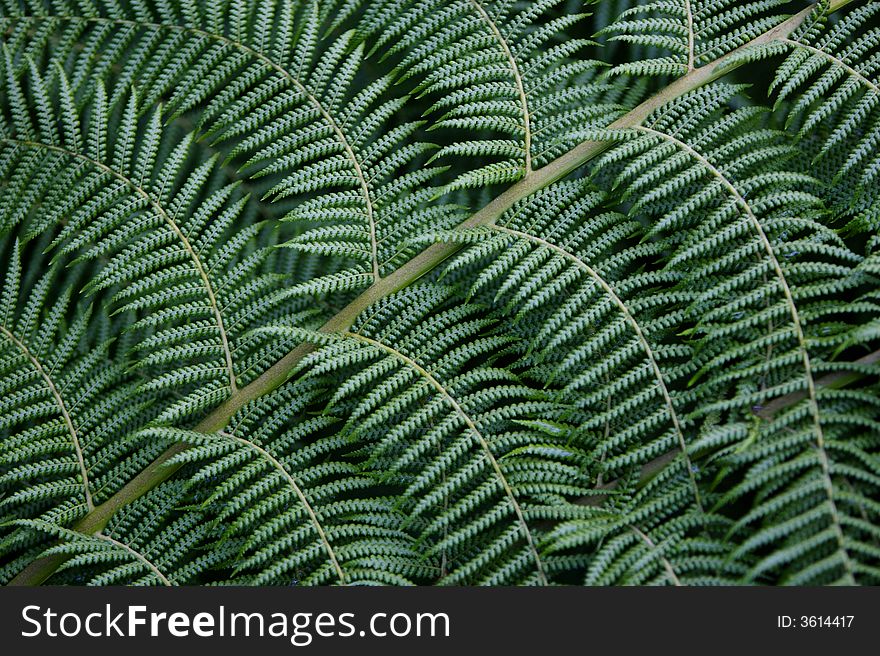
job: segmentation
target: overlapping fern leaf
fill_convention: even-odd
[[[9,42],[21,42],[24,52],[45,52],[68,70],[74,94],[104,75],[113,79],[114,103],[131,84],[138,87],[138,108],[149,107],[166,98],[164,116],[191,115],[203,138],[226,148],[227,156],[247,177],[269,180],[262,192],[268,197],[299,200],[286,218],[299,224],[304,233],[288,242],[290,247],[346,259],[350,267],[311,281],[296,291],[304,294],[362,288],[377,280],[412,255],[405,240],[425,224],[455,219],[453,209],[427,202],[435,193],[429,182],[443,169],[420,165],[435,147],[412,137],[421,123],[407,120],[391,129],[385,129],[406,102],[406,94],[395,93],[395,76],[390,73],[364,83],[364,46],[351,30],[326,36],[328,5],[317,1],[279,3],[258,0],[215,12],[196,2],[148,7],[137,4],[69,3],[52,1],[30,11],[12,5],[0,22],[10,25]],[[59,39],[47,40],[57,29],[62,33]]]
[[[515,321],[509,329],[528,345],[529,375],[539,381],[551,381],[560,402],[566,403],[565,422],[573,430],[578,446],[586,452],[598,490],[581,502],[604,508],[591,510],[588,517],[564,523],[553,532],[554,548],[578,554],[606,543],[647,552],[646,560],[660,567],[659,577],[682,583],[669,561],[697,557],[688,550],[697,545],[717,557],[726,551],[717,541],[719,518],[707,518],[690,447],[696,431],[688,416],[690,403],[687,381],[699,368],[699,357],[688,345],[674,342],[673,327],[684,323],[692,294],[678,287],[681,275],[662,269],[663,242],[640,242],[645,227],[609,208],[610,199],[587,179],[556,183],[514,207],[494,225],[440,235],[444,239],[459,239],[473,244],[447,268],[447,274],[471,279],[470,293],[500,307]],[[635,492],[620,481],[638,482],[640,473],[662,460],[666,469],[646,491]],[[649,581],[655,576],[642,558],[633,557],[638,566],[616,582]],[[719,559],[706,554],[700,574],[710,578],[722,569]],[[716,536],[687,541],[695,531],[712,524]],[[649,533],[655,529],[661,530],[662,551],[655,551]],[[589,580],[605,580],[594,570]],[[683,514],[689,519],[669,523]],[[595,570],[602,557],[590,566]]]
[[[4,564],[4,577],[20,568],[23,561],[34,557],[45,540],[9,522],[26,519],[60,525],[68,524],[89,512],[126,481],[126,467],[143,467],[160,452],[146,444],[141,450],[117,438],[150,417],[149,395],[137,395],[135,382],[120,363],[112,361],[110,352],[120,346],[111,343],[115,325],[86,304],[73,301],[70,287],[59,296],[52,293],[62,276],[60,264],[51,265],[36,253],[23,271],[20,243],[4,239],[2,251],[8,266],[2,279],[0,309],[0,434],[3,438],[0,454],[0,535],[3,551],[19,557]],[[80,267],[67,274],[73,282],[85,283],[87,271]],[[41,273],[36,263],[46,268]]]
[[[818,166],[830,183],[841,211],[855,221],[851,227],[875,233],[879,218],[876,213],[878,181],[880,177],[880,108],[880,28],[876,23],[880,8],[877,3],[867,3],[844,13],[838,20],[829,23],[826,13],[827,3],[822,4],[811,21],[807,22],[783,42],[791,54],[777,70],[773,85],[778,103],[786,108],[790,127],[798,133],[817,160],[813,165]]]
[[[142,317],[126,330],[138,331],[143,338],[135,345],[137,367],[161,372],[143,384],[143,391],[174,390],[180,397],[165,409],[162,419],[171,422],[217,404],[254,376],[267,356],[244,335],[249,329],[279,312],[280,302],[267,294],[280,286],[280,276],[265,273],[266,249],[259,244],[264,228],[247,196],[225,178],[215,155],[201,161],[190,136],[162,126],[160,109],[140,119],[134,92],[112,107],[102,85],[97,85],[85,110],[78,111],[70,84],[60,67],[41,73],[29,62],[27,78],[13,78],[15,65],[6,50],[5,69],[12,112],[0,125],[0,150],[4,172],[11,172],[11,188],[0,208],[6,226],[24,219],[26,235],[38,234],[55,225],[64,225],[52,243],[53,251],[63,256],[74,254],[84,260],[104,259],[107,263],[87,282],[87,293],[114,287],[111,311],[139,313]],[[19,193],[18,185],[26,184],[33,193]]]
[[[596,165],[606,170],[619,162],[620,170],[614,181],[635,210],[655,216],[651,232],[677,242],[666,268],[679,272],[695,296],[689,308],[704,364],[692,382],[704,399],[694,416],[722,415],[721,425],[707,432],[697,446],[719,452],[725,466],[747,469],[721,501],[721,508],[744,497],[754,505],[752,511],[739,519],[734,533],[742,542],[737,554],[755,555],[760,559],[749,575],[757,581],[766,573],[799,583],[854,582],[859,575],[875,581],[874,567],[861,568],[858,561],[873,562],[872,535],[863,517],[877,493],[875,476],[869,474],[853,486],[844,472],[876,457],[877,438],[870,427],[861,439],[853,437],[854,427],[875,421],[874,403],[854,411],[849,391],[821,388],[819,378],[833,369],[836,353],[854,343],[849,321],[874,320],[877,308],[872,292],[855,304],[847,301],[871,280],[859,257],[822,220],[827,213],[817,195],[819,184],[804,174],[787,170],[786,161],[794,155],[782,134],[762,127],[760,108],[725,109],[738,88],[717,83],[675,101],[634,130],[633,138],[610,151]],[[775,413],[762,413],[763,408],[793,394],[796,402]],[[725,468],[715,483],[722,486],[728,475]]]
[[[376,36],[374,49],[383,48],[385,56],[400,55],[397,67],[406,79],[417,79],[416,93],[431,98],[432,129],[484,130],[498,138],[464,139],[443,147],[435,157],[488,157],[493,161],[460,175],[447,189],[458,187],[480,187],[514,181],[574,146],[591,127],[608,124],[621,109],[603,97],[607,86],[597,77],[603,63],[577,56],[593,42],[582,38],[563,38],[565,31],[575,29],[584,16],[577,13],[558,13],[561,0],[546,0],[526,5],[506,0],[443,0],[403,3],[390,0],[369,5],[359,29]]]
[[[659,260],[663,245],[637,241],[643,229],[638,223],[603,205],[608,199],[588,181],[583,179],[556,183],[514,207],[494,225],[442,234],[438,237],[474,243],[447,268],[447,275],[471,269],[470,294],[503,308],[516,322],[510,328],[529,344],[530,375],[540,381],[552,381],[562,398],[574,399],[581,438],[594,444],[597,469],[608,479],[676,448],[685,451],[683,423],[674,386],[695,372],[696,363],[687,347],[664,343],[670,326],[680,321],[689,294],[675,291],[676,276],[649,266]]]
[[[403,525],[416,537],[419,550],[438,571],[434,578],[441,584],[510,583],[546,585],[571,565],[546,554],[542,542],[547,522],[580,515],[582,509],[570,501],[586,493],[588,482],[581,465],[583,455],[548,418],[557,413],[560,405],[499,362],[511,341],[507,336],[493,334],[493,323],[479,306],[455,304],[448,289],[428,285],[411,288],[378,304],[347,333],[330,336],[315,334],[308,337],[324,345],[302,363],[310,376],[338,380],[327,410],[346,419],[340,434],[361,444],[368,457],[366,472],[399,490],[398,505],[406,517]]]
[[[219,564],[233,569],[235,583],[263,585],[370,584],[405,585],[431,579],[437,572],[415,552],[412,538],[401,529],[402,517],[395,499],[361,473],[355,447],[338,431],[339,419],[315,412],[323,391],[312,380],[289,384],[259,400],[236,416],[225,430],[209,435],[169,428],[148,429],[141,436],[187,442],[193,447],[176,458],[198,467],[189,479],[193,494],[221,531],[207,547],[219,560]]]
[[[783,9],[788,9],[792,3],[787,0],[654,0],[644,3],[635,4],[621,13],[616,20],[602,30],[612,40],[623,41],[641,46],[648,57],[620,64],[613,69],[613,73],[637,76],[654,75],[680,76],[712,61],[744,44],[781,22],[787,15]]]
[[[694,505],[693,487],[677,467],[660,468],[656,476],[641,486],[634,476],[583,501],[594,507],[588,516],[561,524],[548,536],[554,551],[582,561],[587,569],[582,582],[587,585],[731,585],[742,581],[747,569],[742,559],[730,559],[731,545],[726,536],[733,522],[718,513],[704,512]]]

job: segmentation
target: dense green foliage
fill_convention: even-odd
[[[597,0],[0,0],[0,582],[106,584],[880,584],[880,56],[880,3],[863,0]]]

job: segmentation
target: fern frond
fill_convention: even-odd
[[[514,181],[540,167],[574,146],[591,127],[607,125],[620,113],[620,107],[602,98],[608,87],[596,78],[603,63],[577,56],[593,42],[586,39],[562,38],[563,31],[575,29],[584,16],[576,13],[556,15],[562,0],[544,0],[526,5],[504,0],[438,0],[402,3],[391,0],[370,4],[359,26],[366,34],[377,34],[374,49],[381,49],[385,56],[401,54],[397,67],[403,78],[417,80],[416,92],[433,100],[429,112],[435,116],[431,129],[466,130],[461,140],[443,147],[434,157],[461,158],[490,158],[492,162],[459,176],[447,189],[479,187]],[[487,130],[499,138],[474,138]]]
[[[673,468],[667,468],[638,490],[629,485],[605,497],[607,501],[602,509],[595,509],[590,518],[566,522],[557,527],[551,535],[555,549],[563,553],[589,553],[588,567],[584,581],[585,585],[729,585],[738,582],[747,570],[743,565],[729,559],[730,545],[724,538],[732,523],[722,515],[699,512],[693,505],[689,481]]]
[[[627,9],[613,22],[601,31],[613,41],[622,41],[640,46],[648,52],[656,51],[656,56],[620,64],[612,69],[612,74],[638,76],[681,76],[728,53],[760,35],[787,18],[785,14],[776,13],[780,8],[790,4],[789,0],[655,0],[642,4],[638,4]]]
[[[838,416],[831,392],[819,392],[817,376],[830,369],[835,351],[851,339],[846,324],[833,320],[836,316],[860,315],[875,304],[850,306],[846,299],[866,280],[857,267],[861,260],[822,221],[824,210],[818,197],[808,191],[820,187],[805,175],[785,169],[793,153],[779,133],[760,127],[761,108],[724,109],[739,89],[718,83],[677,100],[636,130],[634,138],[611,150],[597,166],[619,164],[618,184],[635,211],[653,214],[652,232],[678,242],[667,267],[683,273],[682,281],[699,294],[690,308],[694,334],[701,335],[699,351],[708,359],[694,380],[704,401],[696,414],[731,413],[731,422],[758,421],[756,428],[729,432],[728,448],[792,459],[810,479],[822,483],[796,514],[799,541],[815,538],[822,548],[789,560],[784,556],[791,534],[783,529],[762,538],[762,548],[770,550],[769,562],[796,564],[792,577],[814,582],[839,579],[853,583],[860,554],[849,541],[860,543],[859,529],[853,529],[839,505],[833,436],[854,417]],[[765,427],[751,413],[766,402],[795,391],[804,393],[804,400]],[[760,476],[767,489],[748,484],[745,488],[761,497],[781,493],[782,473],[773,478]],[[813,579],[806,573],[828,556],[833,562]]]
[[[224,431],[209,435],[168,428],[147,429],[142,435],[186,442],[193,446],[175,459],[198,467],[188,480],[217,525],[224,528],[217,542],[205,546],[210,552],[223,554],[234,571],[231,583],[255,585],[302,584],[367,584],[404,585],[436,575],[436,570],[418,559],[412,540],[401,528],[402,518],[394,498],[387,497],[368,477],[362,476],[348,440],[335,430],[338,420],[326,414],[307,418],[303,415],[318,402],[322,391],[309,381],[288,384],[239,413]]]
[[[880,509],[875,502],[880,489],[880,471],[877,467],[879,442],[876,389],[860,392],[826,390],[817,396],[822,416],[822,443],[817,443],[815,430],[810,428],[809,408],[803,404],[777,416],[767,425],[758,427],[757,436],[722,460],[730,469],[725,478],[737,481],[719,503],[732,506],[748,499],[751,505],[749,511],[738,517],[732,533],[739,547],[732,553],[734,558],[750,557],[756,561],[747,574],[746,581],[759,583],[772,580],[795,585],[846,583],[876,584],[880,577],[876,530]]]
[[[550,435],[529,421],[554,414],[557,404],[510,371],[492,363],[508,342],[505,337],[490,334],[491,320],[481,317],[479,307],[449,303],[450,290],[422,285],[381,302],[345,334],[311,336],[324,345],[301,364],[310,376],[346,375],[330,400],[329,411],[346,418],[342,434],[360,442],[369,455],[368,468],[381,481],[398,486],[407,527],[416,535],[424,553],[440,567],[440,584],[512,582],[547,585],[552,565],[546,563],[541,544],[544,522],[578,515],[582,510],[568,501],[587,492],[587,482],[578,465],[580,454],[559,435]]]
[[[58,67],[43,75],[30,63],[26,80],[12,77],[13,63],[6,49],[7,94],[11,97],[25,98],[24,85],[38,90],[8,122],[0,120],[0,152],[5,170],[29,170],[34,165],[53,173],[48,177],[37,176],[40,198],[25,197],[26,205],[0,207],[7,230],[21,217],[29,237],[56,225],[64,225],[51,245],[58,256],[76,255],[83,260],[108,260],[86,285],[87,293],[114,287],[113,312],[137,312],[142,317],[126,330],[141,331],[145,336],[137,347],[137,367],[159,372],[141,388],[146,392],[174,390],[181,397],[164,411],[163,421],[173,421],[213,406],[235,392],[240,385],[260,373],[245,332],[276,313],[280,302],[267,294],[280,286],[281,277],[265,273],[266,250],[258,245],[263,227],[255,218],[255,208],[233,183],[227,183],[214,158],[192,161],[196,154],[191,138],[162,127],[159,110],[140,121],[134,92],[112,107],[99,84],[88,109],[79,114],[67,75]],[[39,201],[39,213],[31,207]]]
[[[576,3],[559,0],[265,0],[150,2],[142,0],[0,0],[0,451],[0,579],[13,583],[106,584],[815,584],[880,582],[877,363],[880,359],[880,217],[876,183],[877,3],[823,0],[787,18],[783,0],[608,0],[593,17]],[[778,104],[766,108],[734,80],[769,83]],[[767,78],[730,73],[759,60],[779,68]]]
[[[395,76],[384,75],[361,87],[364,46],[351,31],[326,35],[327,5],[316,1],[280,4],[256,0],[238,7],[234,17],[211,11],[190,0],[178,7],[162,4],[148,8],[135,3],[77,3],[72,7],[64,0],[51,0],[34,12],[11,8],[1,20],[12,27],[11,41],[32,39],[33,26],[41,27],[39,34],[61,32],[57,43],[34,41],[27,48],[37,52],[49,48],[53,59],[68,70],[74,95],[87,96],[94,79],[109,76],[110,104],[118,102],[132,85],[138,90],[138,113],[167,97],[163,113],[170,118],[192,113],[202,139],[210,139],[214,147],[223,147],[242,174],[254,180],[269,180],[264,197],[297,201],[287,217],[304,230],[287,246],[313,253],[344,257],[355,266],[324,281],[326,289],[342,290],[375,282],[412,256],[406,240],[426,224],[455,220],[455,211],[428,203],[437,192],[429,184],[445,167],[421,165],[435,147],[414,137],[422,122],[410,120],[388,128],[407,101],[406,95],[394,93]],[[82,42],[82,53],[71,45]]]
[[[43,520],[22,520],[16,523],[26,530],[48,534],[60,540],[59,544],[46,549],[45,555],[62,554],[70,557],[52,580],[57,584],[98,585],[154,585],[163,586],[184,585],[198,580],[197,575],[218,561],[219,552],[206,551],[202,548],[216,530],[201,512],[190,509],[178,510],[189,499],[187,483],[173,480],[155,489],[116,515],[107,527],[93,535],[86,535]]]
[[[850,211],[867,213],[868,229],[876,233],[877,218],[875,210],[877,182],[880,175],[880,157],[877,153],[880,142],[880,31],[875,22],[880,11],[878,4],[870,2],[843,13],[838,20],[829,24],[826,14],[828,2],[821,4],[812,20],[803,25],[784,41],[790,50],[788,57],[777,70],[772,86],[779,104],[785,106],[789,121],[823,168],[828,168],[827,179],[834,185],[836,193],[842,195]]]
[[[22,276],[21,245],[7,242],[3,246],[4,259],[9,261],[0,296],[0,512],[0,524],[26,518],[63,525],[79,519],[110,495],[124,479],[126,467],[145,465],[162,450],[147,446],[139,453],[119,437],[150,418],[150,395],[138,395],[136,382],[121,365],[110,360],[111,342],[107,329],[86,304],[72,302],[69,290],[53,298],[52,289],[62,279],[83,282],[82,267],[65,270],[61,264],[50,265],[33,253],[31,264],[43,262],[46,268],[38,277]],[[16,556],[0,572],[5,580],[20,565],[17,559],[33,557],[38,540],[13,526],[5,526],[1,535],[3,551]]]
[[[531,376],[558,389],[559,399],[575,399],[570,419],[575,421],[581,443],[597,464],[599,479],[615,478],[672,449],[682,453],[682,472],[693,479],[685,434],[689,430],[679,390],[699,366],[696,356],[686,345],[668,343],[671,327],[682,321],[691,296],[674,288],[680,277],[650,266],[652,261],[658,264],[663,253],[662,243],[638,243],[644,228],[604,205],[609,199],[585,179],[554,184],[513,207],[495,224],[479,229],[446,233],[439,238],[476,241],[447,267],[447,273],[473,269],[470,294],[502,308],[515,321],[509,329],[530,345],[526,359]],[[696,479],[692,481],[693,500],[700,505]]]
[[[441,239],[459,239],[472,244],[447,267],[447,275],[456,274],[470,285],[470,293],[501,308],[514,321],[506,328],[530,346],[525,358],[530,376],[556,389],[559,402],[570,404],[565,419],[573,424],[575,444],[586,452],[600,490],[604,481],[628,477],[663,454],[675,454],[645,492],[622,488],[587,517],[561,524],[550,536],[553,549],[587,564],[589,582],[645,582],[721,581],[737,570],[721,564],[727,551],[720,544],[719,517],[704,517],[705,492],[698,483],[699,469],[691,457],[696,427],[688,416],[692,409],[686,382],[699,370],[700,357],[687,343],[675,342],[674,328],[685,321],[694,295],[678,286],[682,276],[662,269],[664,242],[640,242],[644,227],[607,207],[611,200],[586,179],[556,183],[517,205],[492,226],[440,235]],[[607,580],[600,573],[606,557],[604,543],[632,551],[633,569]],[[680,578],[669,559],[689,560]],[[656,529],[663,547],[658,551],[649,534]],[[700,534],[712,526],[715,537]],[[599,503],[610,496],[587,497]]]

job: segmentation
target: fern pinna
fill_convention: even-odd
[[[11,584],[265,585],[880,584],[880,412],[877,382],[880,334],[878,170],[880,31],[878,4],[865,0],[653,0],[427,0],[216,0],[209,2],[3,0],[0,4],[0,254],[0,579]]]

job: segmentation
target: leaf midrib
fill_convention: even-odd
[[[532,139],[531,122],[528,98],[525,89],[524,81],[516,59],[507,41],[495,22],[479,0],[469,0],[482,19],[489,27],[493,35],[498,42],[501,49],[509,64],[516,88],[520,103],[523,117],[524,133],[524,171],[526,176],[533,172],[531,149]]]

